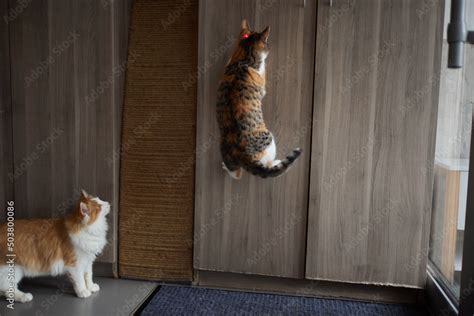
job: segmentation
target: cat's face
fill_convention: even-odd
[[[99,198],[91,195],[86,192],[87,191],[82,190],[79,206],[79,214],[82,218],[82,223],[86,225],[90,225],[94,224],[97,220],[106,216],[110,211],[110,203],[103,201]]]
[[[258,55],[264,58],[268,55],[269,51],[268,39],[269,35],[270,28],[268,26],[261,32],[256,32],[251,30],[247,20],[243,20],[241,24],[241,29],[239,42],[239,46],[243,48],[246,52],[254,55]]]

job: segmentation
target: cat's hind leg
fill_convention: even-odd
[[[15,301],[20,302],[28,302],[33,299],[33,295],[30,293],[25,293],[18,289],[18,285],[23,277],[24,275],[22,266],[9,267],[6,265],[2,265],[0,268],[0,291],[6,298],[10,298],[12,294]]]
[[[222,162],[222,167],[232,178],[236,180],[240,180],[243,172],[241,167],[233,171],[231,171],[229,170],[224,162]]]
[[[243,172],[242,168],[233,156],[227,152],[224,153],[225,150],[220,149],[223,151],[222,159],[223,157],[222,167],[232,178],[236,180],[240,180],[242,176]]]

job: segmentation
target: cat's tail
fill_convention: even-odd
[[[301,155],[302,149],[296,147],[286,158],[282,160],[277,164],[273,166],[266,166],[260,162],[252,161],[247,162],[243,164],[244,169],[254,175],[259,176],[263,178],[280,176],[288,170],[296,159]]]

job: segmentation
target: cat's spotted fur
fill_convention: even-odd
[[[246,20],[242,21],[240,37],[236,48],[226,67],[224,77],[219,86],[217,106],[217,116],[221,137],[220,147],[223,160],[223,167],[234,179],[240,179],[242,172],[242,168],[253,174],[264,178],[278,176],[284,173],[298,157],[301,153],[301,148],[294,149],[292,153],[281,161],[275,159],[276,153],[276,148],[274,136],[267,128],[263,119],[262,106],[262,100],[265,95],[265,60],[269,51],[268,43],[269,29],[268,27],[261,33],[251,31]]]

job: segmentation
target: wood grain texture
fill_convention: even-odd
[[[262,276],[232,273],[196,270],[196,281],[199,286],[210,288],[224,289],[261,292],[297,296],[344,299],[367,301],[373,301],[379,303],[389,303],[418,304],[420,298],[423,294],[423,290],[360,284],[353,284],[338,282],[287,278],[267,276]],[[298,314],[297,310],[293,310],[292,312],[288,311],[287,314]]]
[[[306,278],[421,287],[425,282],[433,177],[433,164],[441,52],[443,3],[438,3],[422,11],[421,2],[412,0],[396,1],[348,1],[338,0],[330,7],[320,0],[318,8],[318,39],[316,55],[315,99],[311,162],[311,177]]]
[[[227,1],[208,0],[200,2],[199,67],[204,70],[198,79],[198,95],[196,185],[194,249],[194,267],[203,270],[225,271],[300,278],[304,277],[307,202],[308,198],[309,165],[315,36],[316,1],[308,0],[305,8],[302,1]],[[219,138],[215,112],[217,87],[240,30],[240,21],[247,17],[253,30],[262,31],[267,24],[271,28],[269,41],[270,54],[267,60],[267,94],[263,102],[263,110],[266,124],[275,136],[279,157],[287,154],[294,147],[303,147],[303,154],[291,170],[282,177],[270,179],[261,179],[245,173],[241,181],[232,180],[222,169],[219,148]]]
[[[118,209],[119,184],[118,179],[119,161],[114,154],[120,150],[121,111],[124,76],[124,65],[126,50],[129,1],[95,1],[91,0],[71,1],[31,1],[10,24],[11,32],[12,100],[13,104],[15,193],[18,218],[62,216],[74,206],[82,188],[112,203],[112,210],[109,216],[109,242],[99,260],[103,262],[117,262],[116,224]],[[17,1],[11,0],[10,7],[22,6]]]
[[[434,174],[434,193],[432,215],[430,241],[430,259],[435,264],[450,283],[454,282],[456,243],[458,220],[458,215],[460,192],[460,172],[457,170],[449,170],[441,166],[435,165]]]
[[[11,96],[10,73],[10,52],[9,23],[0,22],[0,41],[1,45],[0,52],[0,156],[1,154],[0,169],[0,222],[5,221],[5,214],[6,202],[13,199],[14,190],[14,185],[9,176],[12,171],[12,161],[13,157],[12,150],[12,127]],[[8,2],[4,1],[0,5],[0,17],[8,16]]]
[[[122,277],[156,280],[192,281],[192,227],[193,220],[196,108],[196,89],[197,53],[198,1],[136,0],[133,4],[130,29],[129,68],[127,72],[123,122],[121,161],[121,206],[119,226],[119,272]]]

